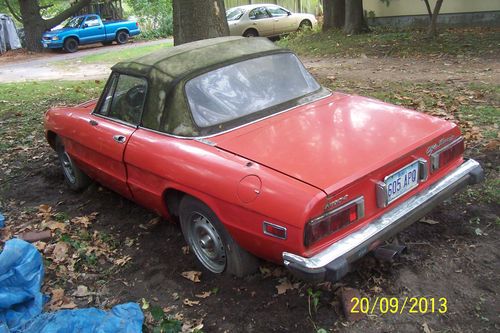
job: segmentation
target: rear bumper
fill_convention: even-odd
[[[310,281],[321,281],[326,280],[337,281],[349,272],[353,262],[372,250],[382,242],[396,234],[424,216],[439,204],[468,185],[478,183],[483,180],[484,174],[479,163],[472,159],[465,162],[438,182],[404,202],[396,206],[367,225],[331,245],[321,252],[312,257],[307,258],[283,251],[284,265],[299,278]]]

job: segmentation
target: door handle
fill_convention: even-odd
[[[89,124],[92,126],[97,126],[98,124],[98,122],[94,120],[89,120]]]
[[[125,143],[126,139],[127,138],[123,135],[114,135],[113,138],[116,142],[121,143]]]

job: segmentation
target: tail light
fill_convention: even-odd
[[[308,246],[327,236],[332,234],[348,225],[361,219],[364,215],[364,198],[360,197],[334,210],[328,212],[308,222],[305,228],[304,239],[304,245]]]
[[[439,169],[450,162],[463,154],[464,150],[464,142],[463,137],[459,137],[446,146],[431,154],[431,171],[433,172]]]

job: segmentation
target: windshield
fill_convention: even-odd
[[[80,26],[84,18],[85,17],[74,17],[63,27],[68,28],[76,28]]]
[[[239,20],[244,13],[245,12],[241,9],[237,8],[232,8],[226,11],[227,21],[230,21]]]
[[[211,71],[188,81],[185,86],[188,101],[194,120],[199,127],[208,127],[220,124],[258,112],[263,110],[301,97],[318,90],[320,86],[304,67],[294,54],[290,53],[273,54],[244,61]]]

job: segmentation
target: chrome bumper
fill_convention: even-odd
[[[291,253],[283,252],[284,265],[299,277],[306,280],[315,281],[327,280],[336,281],[349,272],[352,263],[374,248],[380,242],[389,238],[423,217],[439,204],[461,189],[468,185],[480,182],[484,178],[483,170],[478,162],[472,159],[465,162],[445,177],[425,190],[403,202],[367,225],[331,245],[321,252],[312,257],[308,258]]]

